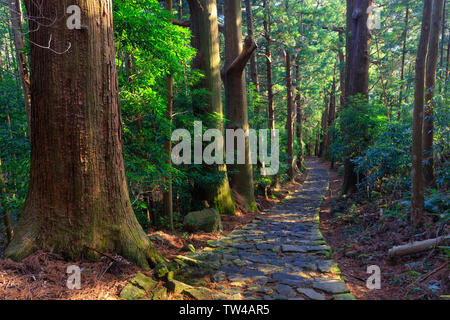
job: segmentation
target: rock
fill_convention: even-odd
[[[352,257],[356,256],[358,252],[353,250],[345,252],[345,256],[348,257]]]
[[[182,293],[186,295],[191,298],[198,300],[211,300],[213,297],[212,291],[206,288],[198,287],[193,287],[189,288],[183,289]]]
[[[345,294],[337,294],[333,296],[334,298],[334,300],[356,300],[356,299],[353,294],[347,293],[343,293]]]
[[[167,296],[167,290],[165,287],[161,286],[153,290],[151,293],[153,300],[164,300]]]
[[[300,293],[305,295],[311,299],[316,300],[325,300],[325,295],[314,290],[309,288],[297,288],[297,291]]]
[[[216,271],[218,272],[214,272],[210,277],[213,282],[220,283],[224,281],[226,277],[226,276],[225,272],[221,271]]]
[[[337,264],[332,261],[328,260],[318,260],[317,263],[317,267],[320,272],[327,273],[335,273],[339,272],[339,268],[338,268]]]
[[[136,300],[141,298],[145,296],[146,294],[146,292],[142,289],[130,283],[128,283],[122,290],[120,294],[120,297],[128,300]]]
[[[154,269],[154,272],[157,277],[160,278],[164,277],[165,275],[169,273],[169,270],[167,266],[164,262],[161,262],[157,264]]]
[[[193,288],[193,287],[180,281],[175,280],[171,280],[166,283],[166,285],[167,289],[171,292],[173,292],[177,294],[181,293],[183,290]]]
[[[148,277],[141,273],[138,273],[135,277],[130,280],[130,282],[131,284],[143,289],[144,290],[148,292],[149,291],[155,288],[158,284],[156,281],[149,277]]]
[[[190,252],[194,253],[196,252],[195,248],[192,244],[188,244],[184,246],[180,249],[180,251],[185,252]]]
[[[290,286],[283,284],[279,284],[274,287],[274,288],[279,294],[284,296],[287,297],[292,297],[296,295],[294,291]]]
[[[189,231],[194,231],[199,230],[204,231],[209,233],[216,232],[222,232],[222,225],[220,215],[215,209],[209,208],[199,211],[191,212],[186,215],[183,222],[184,228]]]
[[[343,281],[334,279],[316,279],[313,283],[313,288],[317,289],[333,294],[344,293],[348,293],[349,291],[348,287],[346,285]]]
[[[304,246],[288,245],[282,245],[281,248],[282,252],[303,252],[301,253],[307,252],[307,248],[303,247]]]

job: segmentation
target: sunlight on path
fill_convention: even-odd
[[[226,237],[217,241],[211,241],[207,244],[216,249],[189,255],[189,257],[200,260],[203,267],[215,270],[211,274],[211,279],[217,283],[216,290],[229,294],[240,294],[246,299],[316,299],[321,300],[326,298],[343,299],[354,299],[344,282],[340,279],[338,266],[329,258],[331,248],[327,246],[319,228],[319,213],[321,201],[328,187],[328,171],[319,166],[317,159],[311,158],[307,160],[308,174],[306,181],[298,191],[291,194],[277,206],[264,212],[253,221],[242,229],[231,233]],[[232,289],[220,283],[229,280]]]

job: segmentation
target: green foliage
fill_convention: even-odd
[[[392,183],[392,179],[398,184],[402,184],[408,190],[410,185],[409,176],[411,168],[410,150],[411,142],[411,123],[406,123],[392,122],[384,125],[380,134],[373,145],[368,148],[362,155],[353,159],[356,166],[356,171],[364,176],[362,183],[365,189],[372,189],[376,186],[380,189],[384,186],[384,191],[388,193],[393,190],[387,190],[386,182]]]

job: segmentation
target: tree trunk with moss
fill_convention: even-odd
[[[192,42],[192,46],[197,50],[197,54],[193,62],[193,69],[198,69],[202,71],[205,76],[198,86],[207,90],[209,93],[201,97],[194,101],[194,112],[198,115],[206,113],[215,115],[217,117],[223,117],[221,93],[220,58],[216,0],[188,0],[190,10],[191,20],[190,26],[193,34]],[[208,201],[209,205],[217,210],[222,214],[235,214],[235,205],[231,195],[231,190],[229,184],[226,165],[214,165],[204,165],[205,169],[211,174],[217,174],[222,176],[221,180],[217,183],[213,185],[196,185],[194,197],[198,199]],[[223,124],[221,118],[219,122],[213,123],[208,123],[208,128],[216,128],[223,131]]]
[[[30,19],[30,40],[34,43],[48,43],[51,36],[51,50],[31,44],[31,101],[33,106],[31,114],[31,167],[29,189],[16,234],[4,253],[6,257],[19,260],[40,249],[51,250],[72,259],[88,258],[96,259],[99,252],[117,253],[146,269],[164,260],[151,244],[138,222],[131,207],[126,179],[123,154],[121,118],[119,102],[112,19],[112,0],[98,1],[67,0],[55,2],[43,2],[38,6],[34,1],[26,0],[28,16],[55,17],[66,11],[67,6],[78,5],[82,10],[82,28],[70,30],[66,25],[66,18],[57,19],[51,26],[37,25],[37,21]]]
[[[256,45],[251,37],[247,37],[243,48],[242,37],[241,14],[241,0],[225,0],[225,66],[222,74],[225,88],[227,129],[237,130],[241,129],[245,132],[249,131],[248,116],[247,96],[244,69],[253,52],[256,48]],[[231,185],[246,201],[248,208],[253,211],[257,210],[254,194],[253,171],[253,167],[250,158],[249,138],[246,134],[245,141],[245,150],[236,150],[237,144],[235,142],[235,153],[245,151],[245,164],[239,164],[227,165],[230,171]]]

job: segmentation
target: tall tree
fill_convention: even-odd
[[[372,0],[353,0],[353,11],[351,16],[352,22],[351,36],[350,63],[347,64],[348,68],[348,88],[346,88],[346,93],[347,97],[359,95],[365,98],[368,98],[369,72],[370,34],[367,23],[370,14],[368,10],[372,3]],[[357,181],[357,176],[354,170],[354,165],[348,156],[344,164],[345,169],[343,187],[343,193],[351,192],[355,190]]]
[[[28,67],[27,58],[25,52],[25,45],[23,33],[23,25],[22,2],[21,0],[9,0],[9,5],[11,25],[13,30],[13,34],[16,56],[18,64],[19,73],[22,85],[24,100],[28,123],[30,126],[31,110],[30,82]]]
[[[165,179],[166,185],[163,194],[164,215],[169,218],[171,230],[174,231],[173,218],[173,200],[172,181],[171,172],[169,171]],[[174,81],[173,77],[170,73],[166,79],[166,92],[167,99],[166,116],[170,126],[172,122],[173,99],[174,89],[173,91]],[[167,163],[170,169],[171,161],[171,155],[172,147],[171,140],[168,136],[164,146],[166,151]],[[165,0],[165,9],[169,11],[172,14],[173,5],[172,0]]]
[[[412,184],[411,211],[410,219],[413,226],[418,225],[423,215],[424,201],[424,184],[422,168],[423,151],[422,147],[422,143],[424,100],[424,92],[426,59],[430,34],[430,30],[433,1],[424,1],[421,31],[416,60],[415,79],[414,109],[413,116],[412,139],[412,168],[411,172]]]
[[[252,38],[248,36],[243,47],[242,38],[241,13],[241,0],[225,0],[225,62],[224,69],[222,73],[224,81],[225,87],[227,129],[237,130],[242,129],[245,133],[249,128],[248,119],[247,96],[244,69],[253,52],[256,48],[256,45]],[[257,210],[254,194],[253,175],[253,168],[250,159],[249,136],[245,135],[245,164],[237,164],[229,165],[229,168],[235,173],[230,174],[232,187],[246,200],[248,208],[252,210]],[[236,149],[239,144],[235,144]],[[243,151],[235,149],[238,152]]]
[[[71,30],[66,27],[66,19],[57,19],[49,26],[41,24],[35,19],[30,19],[30,42],[37,44],[50,43],[49,48],[31,45],[31,102],[33,106],[31,113],[31,166],[29,190],[15,235],[5,252],[6,257],[21,259],[38,249],[51,249],[73,259],[83,257],[96,258],[98,252],[115,252],[145,268],[164,260],[153,247],[138,222],[131,207],[125,173],[122,144],[121,116],[119,102],[112,19],[112,1],[83,1],[79,0],[37,3],[32,0],[26,0],[26,5],[29,17],[55,17],[66,11],[68,6],[75,5],[81,7],[83,28]]]
[[[286,127],[288,139],[287,151],[287,155],[288,175],[291,181],[294,181],[295,175],[295,168],[294,145],[294,105],[293,94],[292,75],[292,71],[291,54],[288,50],[285,53],[285,61],[286,83],[286,90],[287,110]]]
[[[258,91],[259,93],[259,83],[257,63],[257,57],[256,53],[253,53],[250,58],[250,77],[251,81],[254,85],[257,93]],[[252,0],[245,0],[246,15],[247,31],[249,37],[254,38],[254,26],[253,21],[252,4]]]
[[[201,101],[195,101],[194,111],[198,113],[206,112],[210,114],[221,116],[223,115],[221,93],[220,60],[217,14],[217,7],[216,0],[188,0],[191,15],[192,45],[197,50],[197,54],[193,62],[193,68],[201,70],[205,76],[202,80],[199,86],[207,90],[208,94],[203,96]],[[210,172],[221,175],[220,182],[213,185],[197,186],[196,197],[201,197],[221,213],[234,214],[235,210],[235,205],[231,195],[231,190],[229,184],[226,165],[208,165],[207,168]],[[223,130],[223,123],[221,121],[213,124],[218,130]]]
[[[434,96],[436,89],[436,74],[439,52],[439,43],[440,31],[443,14],[443,6],[444,0],[434,0],[430,33],[426,66],[426,71],[425,88],[426,92],[425,97],[425,108],[423,128],[424,172],[424,183],[428,186],[434,184],[434,165],[433,154],[434,108],[435,103]]]
[[[264,27],[265,49],[266,64],[267,98],[268,129],[270,130],[275,129],[275,113],[273,101],[274,96],[273,91],[273,78],[272,63],[271,40],[271,15],[270,0],[264,0],[263,4],[264,8],[264,19],[263,23]]]
[[[399,107],[398,115],[398,119],[400,119],[402,107],[403,94],[404,84],[404,77],[405,61],[406,53],[407,35],[408,31],[409,15],[409,0],[406,0],[405,16],[404,21],[404,26],[402,38],[403,38],[402,50],[401,71],[399,98],[398,109]]]
[[[296,73],[295,71],[296,83],[296,99],[295,97],[297,111],[296,120],[297,125],[296,130],[297,141],[299,146],[299,152],[297,158],[298,168],[303,168],[304,162],[302,133],[303,125],[303,113],[302,98],[300,88],[300,81],[301,83],[300,74],[300,67],[298,62],[295,67]]]

